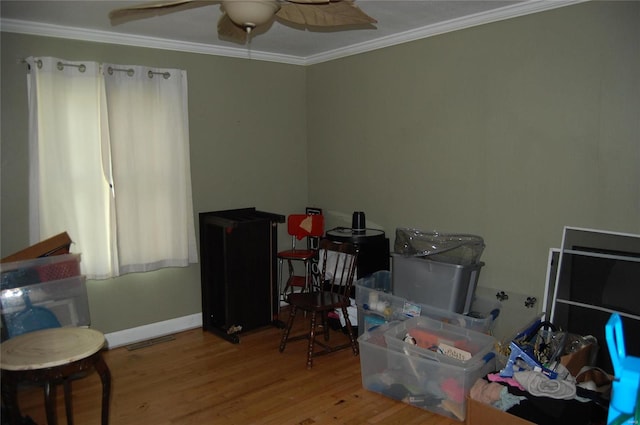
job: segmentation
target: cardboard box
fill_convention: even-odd
[[[473,425],[535,425],[535,424],[519,417],[497,409],[490,405],[489,405],[467,397],[467,404],[466,425]]]
[[[68,254],[72,241],[67,233],[65,232],[57,235],[33,245],[6,257],[0,260],[0,263],[14,262],[33,259],[47,256],[64,254]]]
[[[595,345],[591,344],[581,348],[577,351],[572,353],[561,356],[560,363],[568,369],[572,376],[576,377],[584,366],[591,366],[592,350],[597,349]]]

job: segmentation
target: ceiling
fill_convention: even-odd
[[[574,4],[584,0],[361,0],[355,2],[363,11],[377,20],[376,28],[331,32],[313,32],[290,28],[277,22],[261,33],[256,29],[249,43],[245,45],[219,40],[216,31],[216,24],[220,14],[220,5],[212,5],[134,21],[112,26],[107,16],[112,9],[145,3],[138,0],[113,1],[97,0],[72,1],[68,0],[0,0],[0,29],[4,31],[129,45],[142,46],[201,53],[307,65],[406,42],[464,28]]]

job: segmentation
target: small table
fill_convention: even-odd
[[[93,329],[64,327],[41,330],[17,336],[6,341],[1,344],[0,368],[2,369],[2,400],[9,411],[11,424],[20,424],[22,419],[20,413],[17,396],[17,387],[19,383],[26,382],[44,384],[45,406],[48,425],[55,425],[57,420],[55,394],[57,385],[61,382],[64,386],[66,415],[68,424],[73,425],[71,397],[71,380],[80,373],[94,368],[99,375],[102,383],[102,425],[108,425],[111,377],[109,370],[100,352],[105,343],[104,334]]]

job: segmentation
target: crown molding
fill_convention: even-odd
[[[515,4],[491,11],[479,13],[427,26],[381,38],[368,42],[353,45],[343,48],[312,56],[306,57],[304,61],[305,65],[309,65],[328,61],[413,41],[463,29],[514,18],[589,1],[591,0],[531,0]]]
[[[288,55],[275,54],[249,50],[245,48],[231,48],[200,43],[188,42],[144,36],[109,32],[83,28],[67,27],[37,22],[6,19],[0,19],[0,27],[2,32],[7,32],[84,41],[150,48],[192,53],[249,59],[293,64],[298,65],[306,65],[304,58]]]
[[[32,35],[141,47],[220,56],[266,61],[299,65],[311,65],[413,41],[445,33],[562,7],[584,2],[589,0],[530,0],[491,11],[476,14],[396,34],[307,57],[302,57],[269,53],[242,48],[234,48],[136,35],[63,26],[20,20],[0,19],[0,31]]]

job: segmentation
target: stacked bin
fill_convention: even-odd
[[[496,369],[495,350],[497,342],[490,334],[495,320],[499,314],[502,305],[496,301],[475,296],[468,314],[462,314],[424,304],[415,303],[392,293],[392,279],[390,271],[379,271],[356,282],[356,302],[358,310],[358,326],[362,380],[363,388],[463,422],[466,414],[466,400],[473,382]],[[405,341],[408,334],[415,344]]]
[[[407,257],[393,253],[393,282],[394,294],[439,308],[459,313],[466,314],[470,311],[471,305],[475,292],[480,272],[484,263],[461,265],[432,260],[427,257]]]
[[[90,326],[90,318],[86,285],[86,278],[80,272],[80,254],[65,254],[0,264],[0,279],[1,291],[0,298],[3,338],[10,338],[40,328],[59,326]]]
[[[474,296],[480,272],[484,264],[480,259],[485,246],[483,238],[477,235],[430,232],[406,228],[397,228],[393,257],[393,287],[395,295],[438,308],[464,314],[469,313]]]
[[[402,321],[417,315],[426,316],[467,329],[484,333],[490,333],[494,323],[500,312],[501,305],[498,301],[480,297],[474,297],[468,314],[462,314],[424,304],[416,303],[392,293],[392,280],[390,271],[379,271],[367,277],[358,280],[355,285],[356,289],[356,303],[358,311],[358,331],[360,336],[366,329],[391,321]]]
[[[495,370],[495,339],[489,335],[451,325],[423,316],[418,316],[402,322],[389,322],[363,333],[359,338],[362,384],[366,389],[438,414],[461,421],[466,419],[466,401],[472,386],[476,380]],[[408,334],[412,342],[407,341]]]

